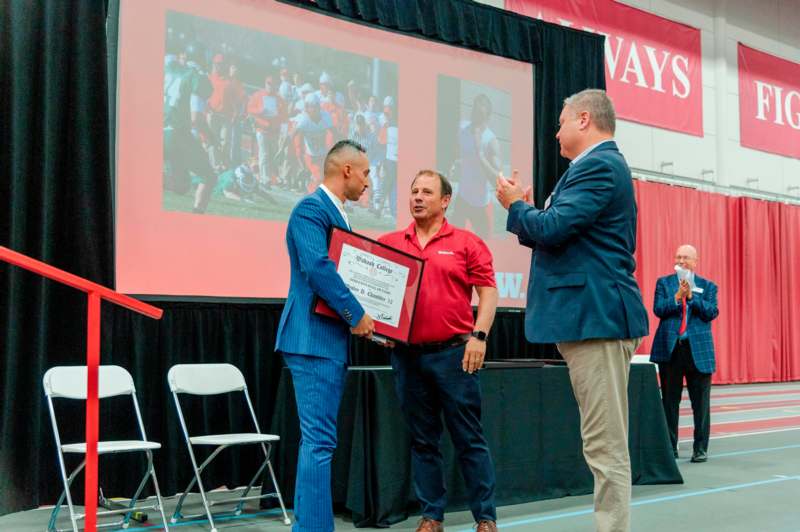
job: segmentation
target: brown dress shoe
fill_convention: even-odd
[[[478,522],[476,528],[476,532],[497,532],[497,527],[494,521],[483,520]]]
[[[443,522],[434,520],[427,517],[422,517],[418,523],[417,527],[416,532],[444,532]]]

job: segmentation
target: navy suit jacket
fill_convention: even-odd
[[[717,303],[717,287],[714,283],[695,274],[695,285],[703,293],[693,292],[692,299],[687,300],[687,333],[695,365],[701,373],[713,373],[715,369],[715,355],[711,327],[711,323],[719,314]],[[675,302],[674,295],[678,290],[679,283],[676,273],[657,279],[654,301],[654,313],[661,319],[652,345],[650,361],[655,362],[666,362],[670,360],[677,339],[682,317],[682,304]]]
[[[648,333],[648,318],[635,277],[636,206],[630,169],[614,142],[606,142],[597,147],[569,168],[556,185],[548,208],[541,210],[518,200],[509,207],[507,230],[517,235],[521,244],[533,248],[527,298],[525,325],[526,338],[531,342],[545,343],[600,339],[621,339],[645,337]]]
[[[336,207],[322,189],[318,188],[315,192],[303,198],[294,208],[290,216],[286,232],[286,241],[290,259],[291,275],[289,291],[279,324],[275,349],[281,352],[317,356],[347,363],[349,336],[349,327],[355,326],[364,315],[364,309],[354,297],[337,272],[335,265],[328,255],[328,234],[333,226],[347,229],[346,223]],[[317,315],[313,311],[315,295],[321,297],[343,319],[339,320]]]

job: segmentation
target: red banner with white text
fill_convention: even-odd
[[[739,43],[738,48],[740,131],[740,142],[742,146],[800,159],[800,65],[753,49]]]
[[[506,9],[549,22],[605,35],[605,58],[607,91],[614,102],[618,118],[703,137],[703,130],[701,60],[701,35],[699,29],[669,20],[611,0],[505,0]]]

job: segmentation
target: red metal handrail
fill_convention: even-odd
[[[87,375],[86,431],[85,504],[85,531],[96,532],[97,528],[96,516],[98,497],[98,469],[97,446],[99,427],[98,396],[98,369],[100,358],[100,309],[102,299],[155,319],[160,319],[163,314],[162,310],[93,282],[4,247],[0,245],[0,260],[30,271],[87,293],[88,297],[87,326]]]

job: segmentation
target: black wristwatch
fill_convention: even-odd
[[[477,339],[480,341],[486,341],[487,337],[487,333],[483,331],[473,331],[470,333],[472,337]]]

